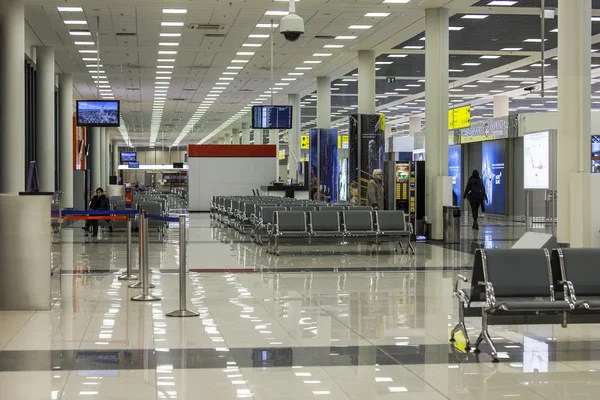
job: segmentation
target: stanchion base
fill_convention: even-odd
[[[138,283],[128,285],[129,288],[136,288],[141,289],[143,287],[141,282],[136,282]],[[155,288],[155,285],[153,284],[149,284],[149,288]]]
[[[134,301],[160,301],[161,299],[160,297],[156,297],[151,295],[147,295],[141,294],[140,295],[132,297],[131,300]]]
[[[138,276],[134,275],[129,275],[125,274],[118,277],[118,280],[138,280]]]
[[[173,317],[192,317],[199,316],[199,313],[184,309],[185,310],[177,310],[166,314],[166,316]]]

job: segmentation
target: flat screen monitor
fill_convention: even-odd
[[[173,163],[173,168],[176,169],[183,169],[184,167],[184,163]]]
[[[135,161],[131,162],[128,162],[128,168],[139,168],[140,165],[139,162]]]
[[[252,129],[291,129],[292,125],[292,106],[253,106],[252,111]]]
[[[120,102],[117,100],[78,100],[76,109],[77,121],[77,126],[94,127],[120,127]]]
[[[121,152],[120,155],[120,162],[122,163],[133,162],[137,161],[137,152]]]
[[[600,173],[600,135],[593,135],[592,138],[592,173]]]

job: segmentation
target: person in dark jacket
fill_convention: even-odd
[[[110,203],[108,198],[105,194],[102,188],[96,188],[96,195],[92,199],[90,205],[90,210],[110,210]],[[84,228],[82,228],[86,231],[85,235],[87,238],[91,226],[93,232],[93,237],[97,237],[98,233],[98,220],[88,220]]]
[[[485,212],[484,200],[486,203],[488,200],[484,185],[478,170],[474,170],[467,183],[464,193],[463,198],[469,201],[474,221],[472,228],[478,231],[479,227],[478,222],[479,207]]]

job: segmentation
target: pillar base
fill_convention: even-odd
[[[443,240],[443,206],[452,206],[452,177],[448,176],[433,176],[430,182],[427,182],[431,189],[426,191],[432,203],[433,210],[428,210],[428,222],[432,224],[431,239],[436,240]]]

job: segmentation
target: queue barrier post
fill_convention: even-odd
[[[139,278],[135,275],[132,275],[132,262],[133,264],[132,255],[132,222],[131,217],[129,214],[126,221],[127,237],[127,245],[126,249],[127,255],[127,269],[125,274],[119,276],[118,280],[135,280]]]
[[[139,278],[138,282],[131,284],[127,287],[132,288],[139,289],[143,288],[143,276],[142,272],[144,260],[144,255],[143,250],[144,250],[142,237],[143,233],[143,224],[145,224],[145,213],[142,215],[143,210],[139,209],[138,218],[139,219],[138,223],[139,241],[138,256],[138,260]],[[150,283],[148,288],[153,288],[156,286]]]
[[[199,316],[199,313],[187,309],[187,266],[186,243],[186,220],[185,216],[180,216],[179,219],[179,309],[166,314],[168,317],[192,317]]]
[[[145,217],[145,213],[142,209],[140,212],[140,247],[142,258],[142,262],[140,265],[140,273],[142,288],[142,294],[135,296],[130,299],[133,301],[158,301],[162,298],[150,294],[150,286],[151,286],[149,274],[148,251],[148,224]]]

